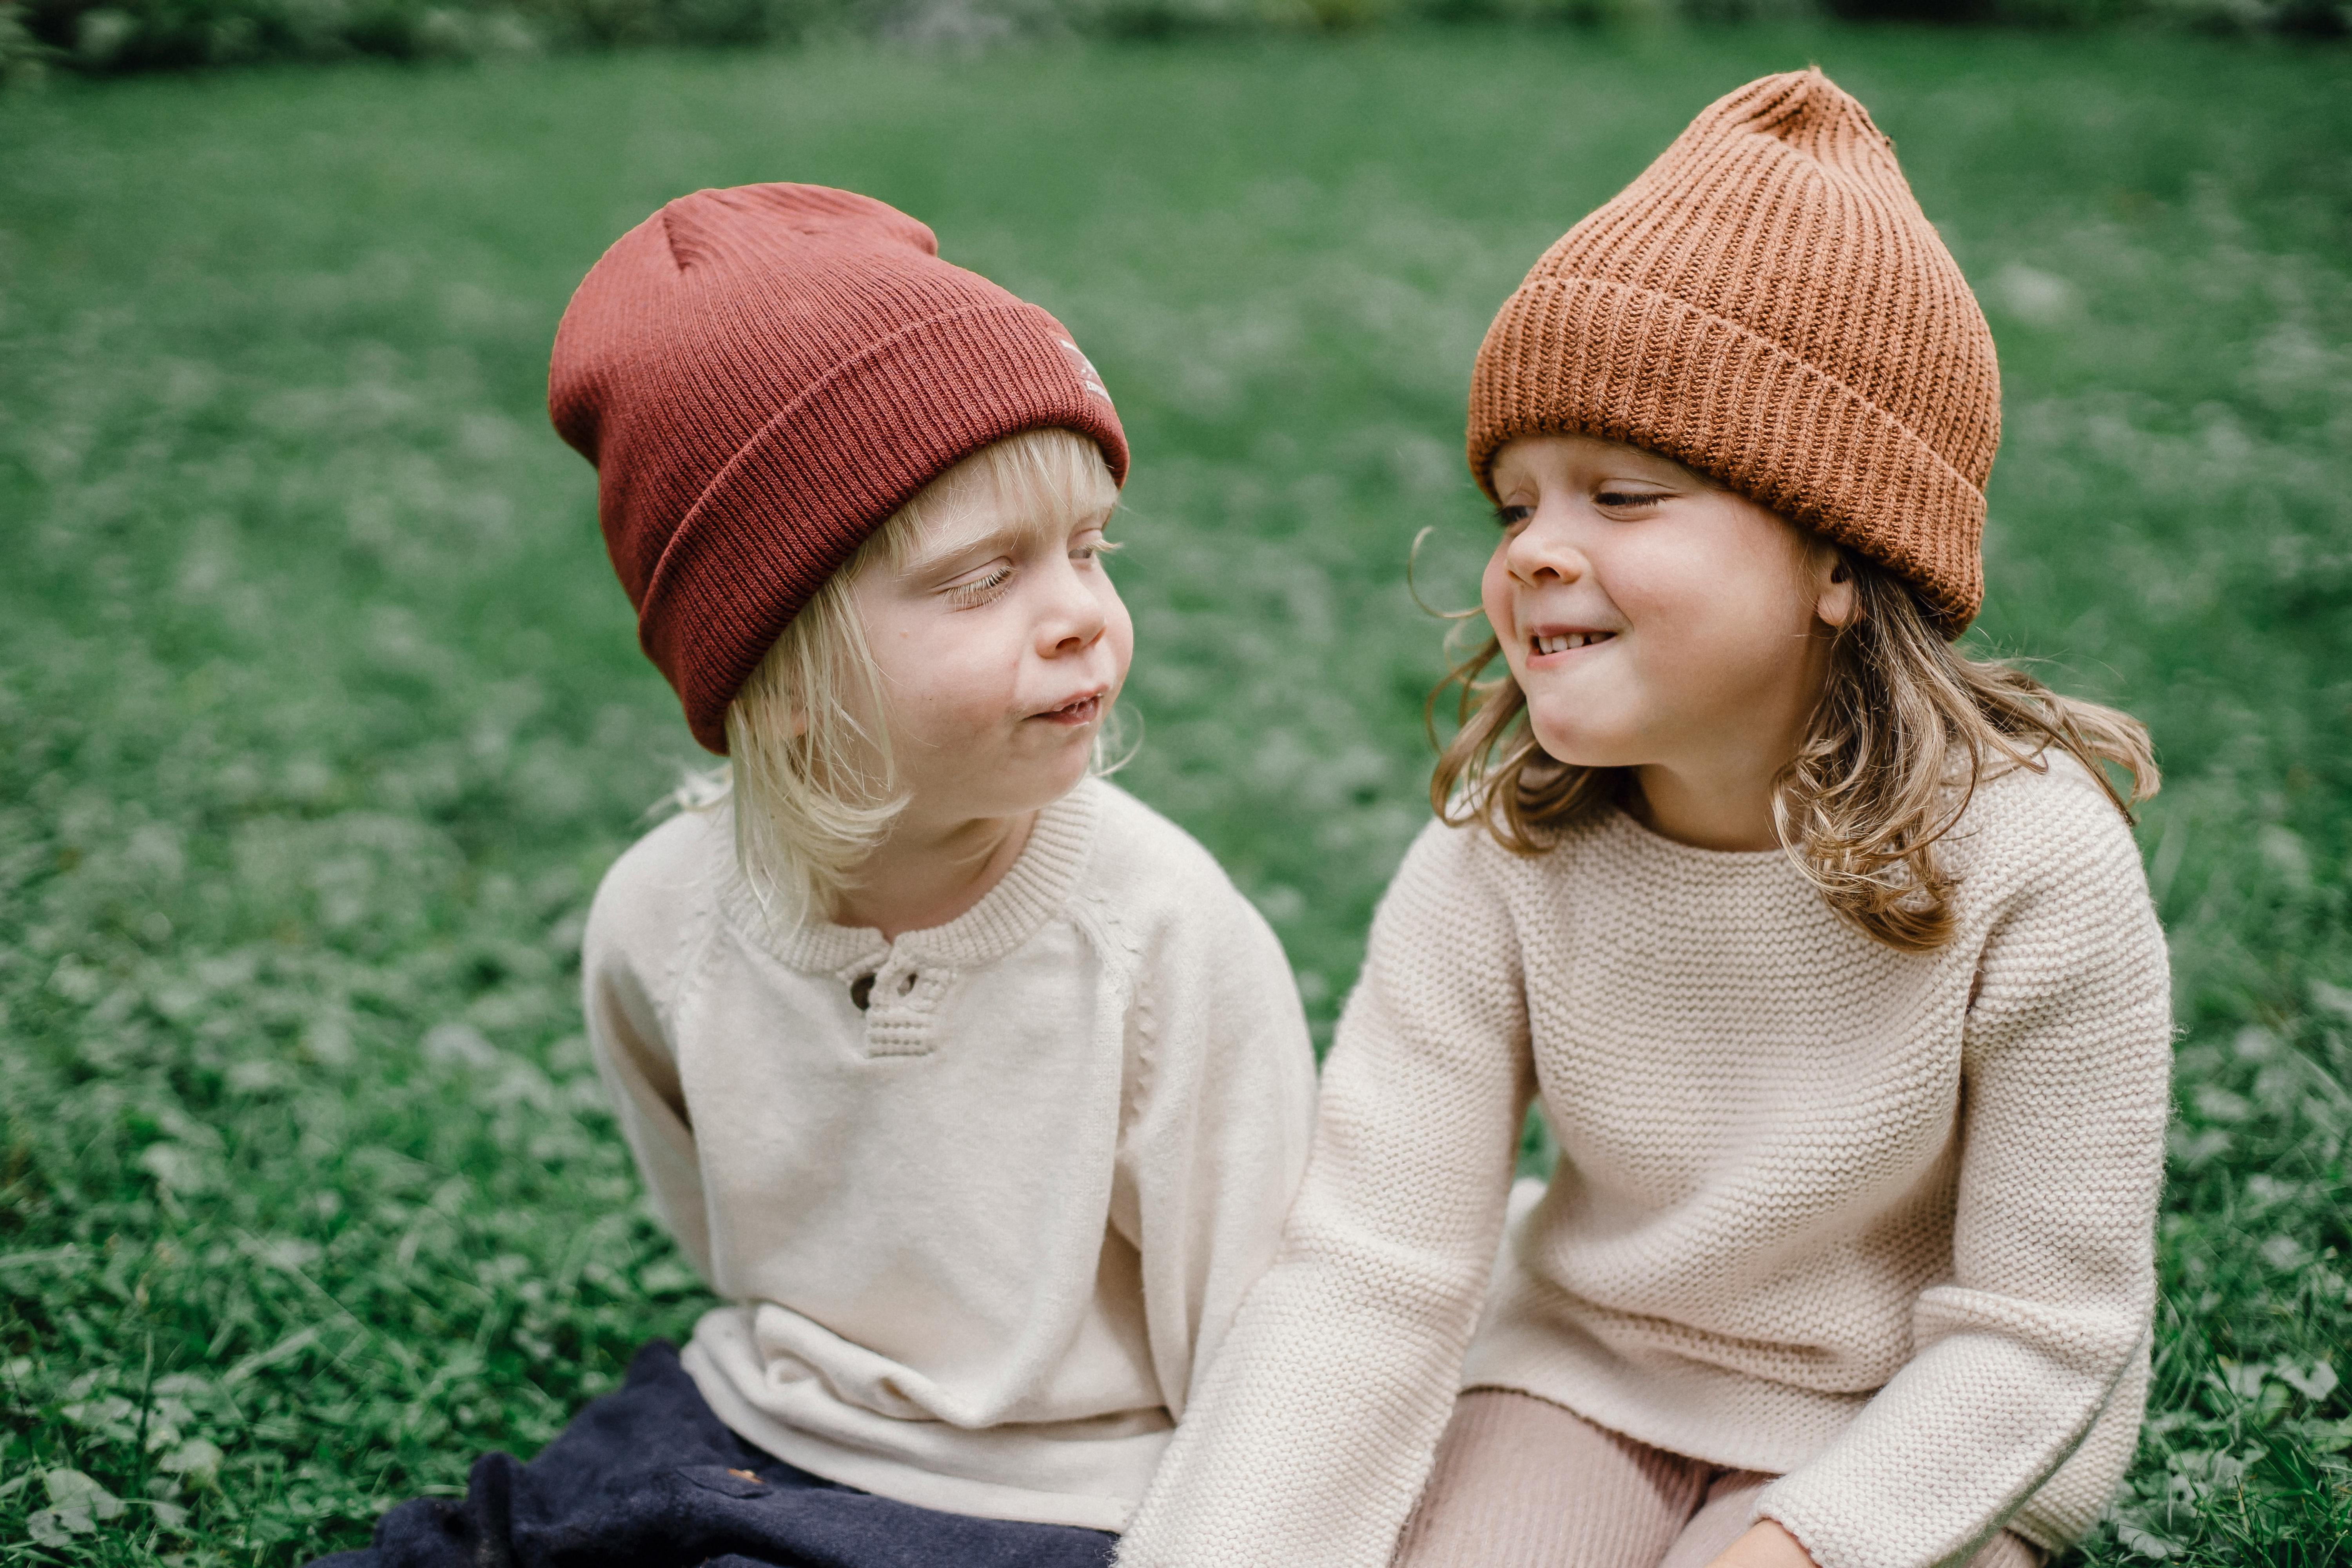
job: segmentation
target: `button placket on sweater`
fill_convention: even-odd
[[[866,1059],[930,1055],[944,1000],[965,975],[989,967],[1019,948],[1066,904],[1090,849],[1097,806],[1091,780],[1040,812],[1026,848],[1002,881],[971,910],[944,925],[887,942],[877,931],[814,921],[778,934],[765,931],[766,911],[735,865],[730,845],[721,849],[719,903],[755,944],[794,969],[833,977],[863,1019],[861,1053]]]
[[[877,969],[859,964],[842,976],[855,998],[862,994],[865,1021],[864,1053],[870,1058],[929,1055],[931,1049],[940,1004],[962,972],[944,963],[926,961],[894,942]]]

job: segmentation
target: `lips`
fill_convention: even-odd
[[[1046,722],[1075,727],[1092,722],[1100,716],[1104,693],[1096,691],[1082,695],[1057,708],[1037,713],[1031,716]]]
[[[1528,634],[1525,647],[1529,663],[1543,665],[1560,661],[1570,657],[1613,641],[1618,634],[1614,631],[1593,628],[1549,626],[1537,628]]]

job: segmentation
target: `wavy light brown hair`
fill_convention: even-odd
[[[2052,747],[2077,758],[2124,814],[2156,793],[2160,780],[2145,727],[2120,710],[2056,694],[2016,664],[1972,656],[1943,638],[1928,608],[1896,576],[1849,552],[1837,551],[1856,581],[1858,615],[1834,636],[1827,681],[1802,746],[1774,782],[1773,814],[1779,841],[1832,910],[1876,941],[1903,952],[1931,952],[1951,939],[1953,878],[1936,850],[1985,779],[2017,766],[2042,767]],[[1632,770],[1563,764],[1544,752],[1529,724],[1524,694],[1509,673],[1486,675],[1503,651],[1493,636],[1453,668],[1428,700],[1433,741],[1438,701],[1456,687],[1457,733],[1441,746],[1430,795],[1440,818],[1454,826],[1480,822],[1504,847],[1526,856],[1544,853],[1568,826],[1635,797]],[[2106,773],[2110,763],[2130,777],[2126,795]]]

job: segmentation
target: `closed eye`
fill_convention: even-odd
[[[1636,509],[1654,504],[1665,499],[1664,495],[1653,492],[1636,492],[1615,489],[1605,489],[1594,494],[1594,504],[1605,509],[1621,510]]]
[[[997,597],[1014,574],[1010,563],[999,563],[986,571],[982,576],[953,586],[947,590],[947,598],[957,609],[973,607]]]
[[[1503,504],[1496,507],[1495,513],[1498,526],[1507,531],[1523,525],[1531,518],[1534,509],[1528,506],[1515,504]]]

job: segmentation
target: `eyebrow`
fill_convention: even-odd
[[[924,540],[908,561],[905,570],[914,574],[928,573],[989,548],[1015,549],[1024,544],[1045,540],[1066,529],[1087,526],[1092,521],[1092,512],[1072,516],[1056,510],[1043,516],[1028,513],[1001,521],[985,530],[957,527],[953,521],[940,530],[940,538]],[[1101,521],[1107,524],[1110,513],[1106,511]]]
[[[908,570],[920,573],[952,563],[958,558],[992,546],[1018,545],[1037,530],[1034,526],[1008,521],[984,530],[950,527],[940,529],[937,537],[923,539],[908,559]]]

